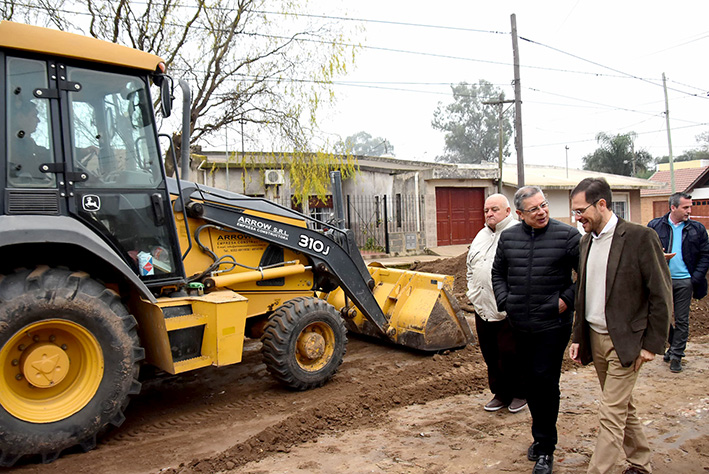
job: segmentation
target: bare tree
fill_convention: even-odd
[[[343,72],[354,59],[355,49],[348,45],[340,23],[330,23],[325,19],[307,15],[299,16],[298,12],[304,10],[304,2],[285,0],[278,2],[262,0],[196,0],[189,2],[178,0],[88,0],[81,2],[62,0],[39,0],[32,3],[6,0],[0,13],[4,19],[42,24],[70,31],[77,31],[98,38],[130,46],[162,57],[174,76],[187,79],[193,90],[190,117],[190,143],[209,142],[226,127],[235,127],[235,138],[242,128],[262,151],[267,141],[273,150],[294,152],[297,158],[310,149],[317,130],[316,111],[322,103],[333,98],[332,79]],[[331,166],[337,165],[333,157]]]

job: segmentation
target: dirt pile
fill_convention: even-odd
[[[467,287],[467,268],[466,264],[467,258],[467,252],[456,257],[448,258],[427,262],[416,262],[411,266],[411,270],[415,271],[450,275],[454,277],[454,287],[453,292],[462,310],[472,314],[474,310],[466,295]]]

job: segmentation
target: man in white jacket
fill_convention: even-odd
[[[505,312],[498,312],[491,280],[491,271],[500,234],[504,229],[519,223],[513,219],[508,199],[503,194],[493,194],[488,197],[484,205],[485,225],[475,237],[470,247],[467,259],[467,276],[468,288],[467,295],[475,310],[476,329],[482,354],[488,368],[488,380],[490,389],[494,396],[483,408],[487,411],[496,411],[506,407],[512,414],[520,411],[526,407],[526,398],[522,391],[521,378],[516,371],[519,365],[515,348],[513,333]]]

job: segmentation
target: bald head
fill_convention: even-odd
[[[491,194],[486,200],[484,206],[484,213],[486,225],[492,230],[494,231],[497,224],[511,214],[510,205],[508,200],[503,194]]]

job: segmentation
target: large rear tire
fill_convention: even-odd
[[[140,360],[144,358],[144,350],[139,346],[136,320],[128,312],[116,293],[90,277],[85,273],[46,267],[39,267],[32,271],[24,269],[0,279],[0,427],[0,466],[10,466],[23,456],[38,456],[42,462],[52,462],[66,449],[79,444],[84,450],[94,449],[97,435],[110,426],[120,426],[125,419],[123,413],[130,396],[139,393],[140,384],[137,380]]]
[[[273,376],[281,382],[294,389],[305,390],[321,386],[333,376],[342,362],[346,349],[347,340],[344,322],[334,307],[321,299],[313,297],[299,297],[286,302],[271,315],[262,339],[263,346],[262,351],[265,364]]]

